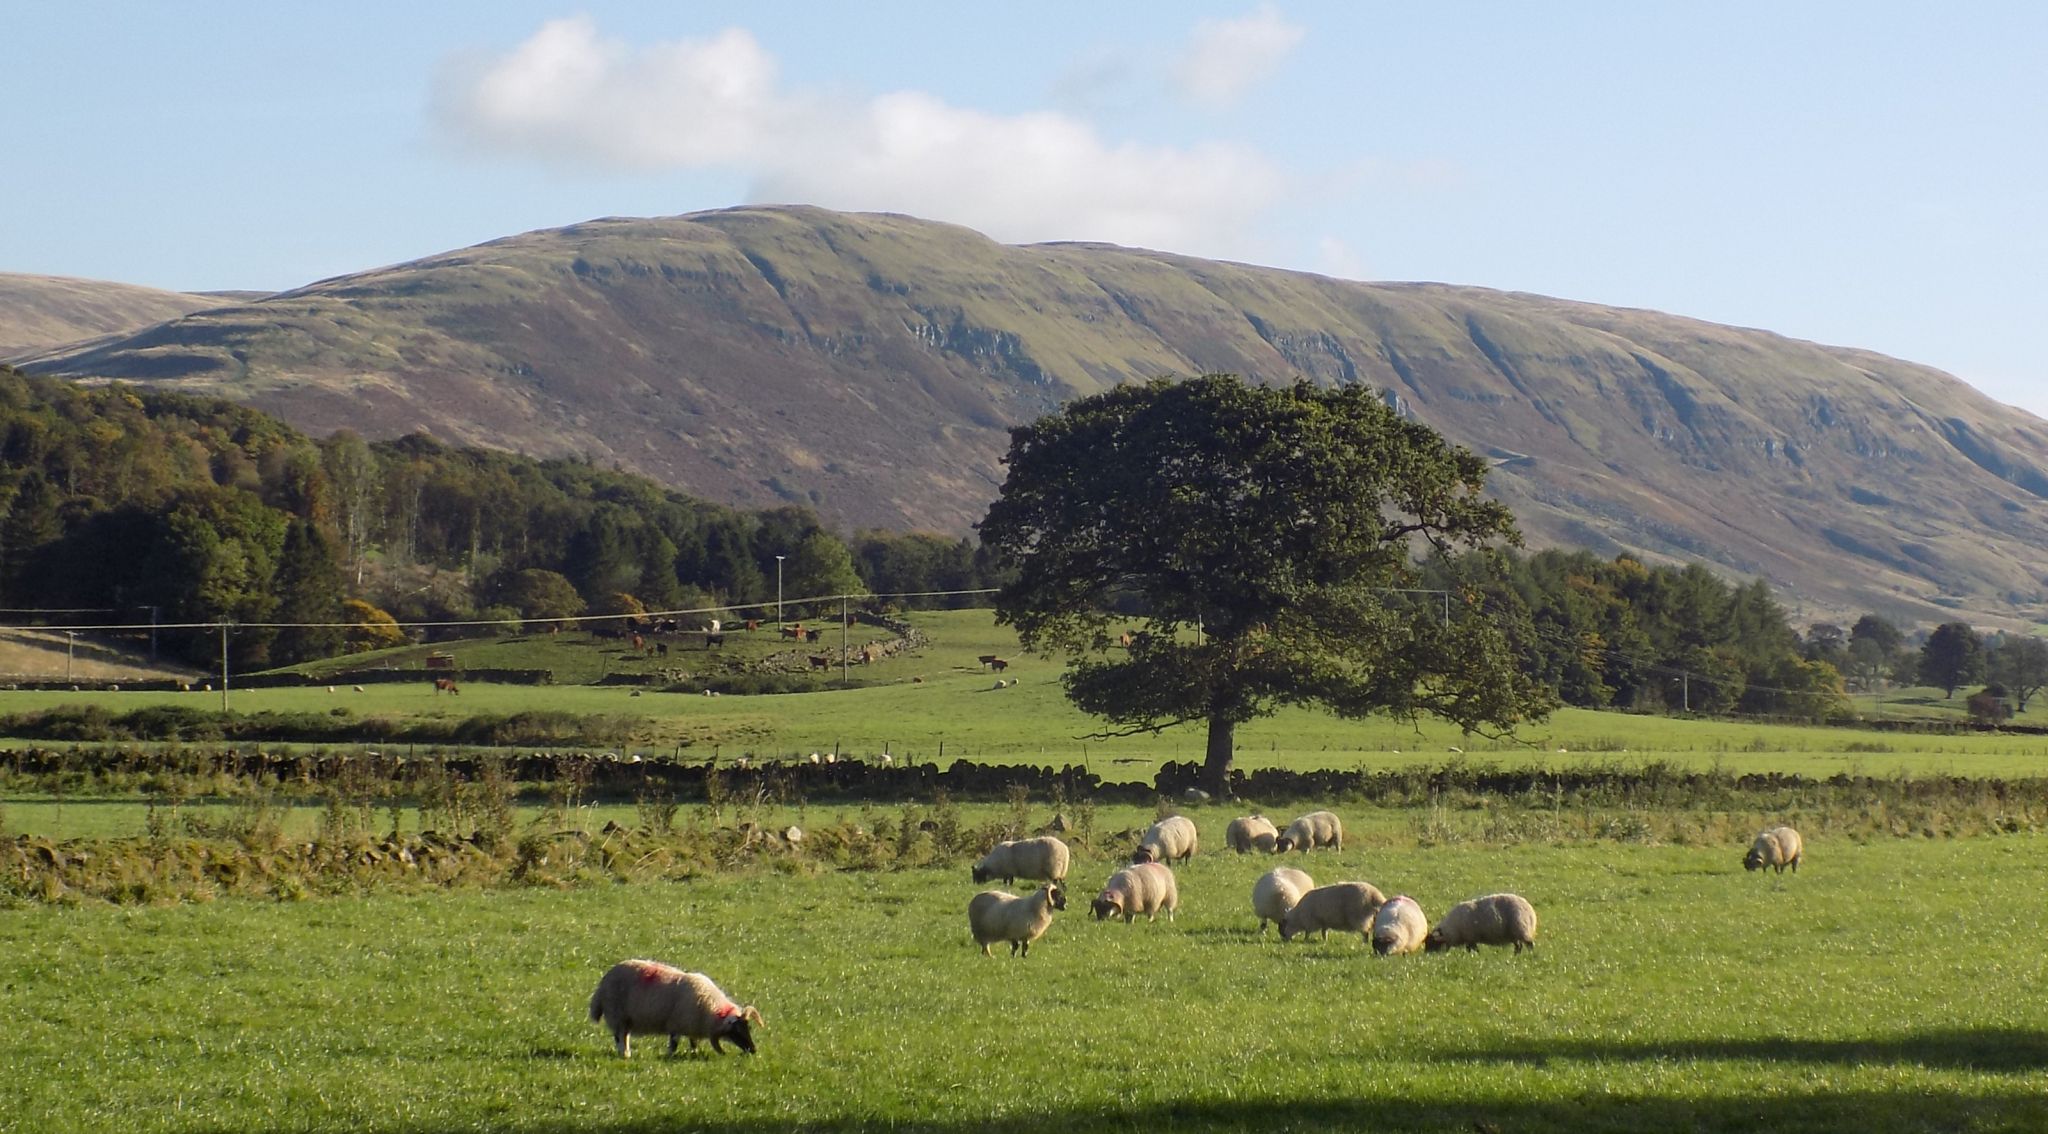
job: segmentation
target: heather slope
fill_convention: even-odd
[[[734,505],[807,502],[841,525],[967,530],[1000,484],[1007,426],[1122,379],[1226,369],[1269,381],[1367,382],[1458,442],[1497,458],[1492,488],[1515,508],[1532,539],[1666,560],[1695,559],[1768,580],[1816,614],[1876,610],[1915,622],[1957,614],[1987,622],[2032,619],[2047,598],[2039,565],[2048,549],[2048,423],[1991,401],[1945,373],[1890,358],[1652,312],[1436,284],[1374,284],[1092,244],[1002,245],[966,229],[896,216],[763,206],[659,219],[607,219],[513,237],[171,320],[127,337],[41,355],[30,370],[158,383],[245,399],[316,432],[346,425],[377,436],[423,428],[445,439],[545,454],[583,453]]]

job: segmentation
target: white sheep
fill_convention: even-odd
[[[1788,865],[1796,872],[1803,857],[1803,840],[1795,829],[1782,825],[1764,831],[1757,836],[1744,859],[1745,869],[1751,871],[1775,867],[1777,873],[1782,874]]]
[[[747,1055],[756,1053],[750,1027],[762,1023],[761,1015],[752,1005],[737,1005],[707,977],[652,960],[634,959],[615,964],[601,979],[590,1001],[590,1020],[608,1024],[620,1057],[630,1058],[631,1035],[669,1035],[669,1053],[675,1054],[680,1039],[688,1036],[693,1052],[702,1040],[709,1039],[714,1051],[723,1052],[722,1041],[730,1041]]]
[[[1537,916],[1531,904],[1519,895],[1502,893],[1469,900],[1452,907],[1426,937],[1425,949],[1434,952],[1462,946],[1475,953],[1479,945],[1512,945],[1518,955],[1525,946],[1534,950],[1537,931]]]
[[[1343,834],[1341,820],[1332,812],[1321,810],[1302,815],[1291,822],[1275,843],[1275,852],[1284,853],[1292,849],[1307,850],[1320,847],[1342,850]]]
[[[1128,925],[1140,913],[1155,922],[1158,911],[1165,910],[1171,922],[1178,907],[1177,883],[1171,869],[1157,861],[1131,864],[1113,874],[1091,906],[1097,921],[1120,915]]]
[[[1068,846],[1056,837],[1042,836],[1036,838],[1001,841],[971,868],[972,881],[978,884],[999,878],[1008,885],[1019,878],[1036,881],[1063,882],[1067,875],[1071,855]]]
[[[1415,900],[1405,895],[1397,895],[1384,903],[1377,912],[1372,923],[1371,940],[1374,952],[1379,955],[1404,955],[1423,950],[1428,928],[1423,911]]]
[[[1278,832],[1274,824],[1264,816],[1256,815],[1234,818],[1226,827],[1226,845],[1232,850],[1242,854],[1256,849],[1262,853],[1271,853],[1275,850]]]
[[[990,955],[990,944],[999,941],[1009,941],[1011,956],[1028,955],[1030,944],[1044,934],[1051,924],[1053,912],[1065,909],[1067,905],[1065,891],[1059,884],[1049,882],[1029,896],[1021,898],[1003,891],[991,890],[976,894],[969,902],[968,913],[972,935],[984,956]]]
[[[1252,906],[1259,919],[1259,932],[1263,937],[1269,921],[1278,926],[1284,917],[1299,901],[1302,895],[1314,888],[1314,881],[1306,872],[1290,867],[1274,868],[1259,878],[1252,889]]]
[[[1135,863],[1150,862],[1185,862],[1197,851],[1198,831],[1193,821],[1178,815],[1161,819],[1150,826],[1141,838],[1132,860]]]
[[[1370,927],[1375,915],[1384,902],[1384,895],[1374,886],[1361,882],[1340,882],[1311,889],[1280,919],[1280,933],[1283,941],[1291,940],[1294,935],[1320,931],[1321,939],[1326,939],[1330,929],[1336,929],[1359,933],[1363,941],[1370,942]]]

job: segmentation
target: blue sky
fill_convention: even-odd
[[[1449,281],[1661,310],[1895,355],[1944,368],[1994,396],[2048,418],[2048,371],[2038,348],[2048,286],[2048,5],[1853,3],[1037,3],[718,4],[714,3],[181,3],[0,0],[0,38],[11,46],[0,90],[0,270],[79,276],[181,289],[282,288],[529,230],[605,215],[666,215],[764,200],[898,211],[964,223],[1006,240],[1102,239],[1368,279]]]

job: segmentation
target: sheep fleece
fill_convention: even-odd
[[[1315,888],[1307,892],[1281,920],[1282,939],[1319,930],[1325,939],[1330,929],[1358,932],[1363,940],[1370,942],[1370,927],[1375,914],[1384,903],[1384,895],[1374,886],[1361,882],[1341,882]]]
[[[1139,846],[1141,855],[1148,853],[1152,861],[1166,862],[1185,861],[1197,851],[1198,831],[1194,821],[1181,816],[1171,816],[1153,823],[1141,839]]]
[[[1000,878],[1009,883],[1020,877],[1027,880],[1061,882],[1066,878],[1070,861],[1070,851],[1067,845],[1056,837],[1042,836],[1029,839],[1002,841],[990,850],[972,869],[973,880],[978,883]]]
[[[1373,949],[1378,955],[1404,955],[1423,950],[1427,929],[1426,917],[1415,899],[1400,894],[1384,903],[1374,917],[1371,934]]]
[[[1232,850],[1241,854],[1255,849],[1263,853],[1272,853],[1279,833],[1272,821],[1261,815],[1234,818],[1227,826],[1225,836],[1227,846]]]
[[[700,973],[686,972],[665,963],[643,959],[622,960],[603,975],[590,1001],[590,1019],[608,1024],[621,1055],[630,1055],[630,1035],[665,1035],[689,1038],[694,1042],[712,1038],[724,1018],[743,1012],[712,980]]]
[[[1120,913],[1128,925],[1141,912],[1150,920],[1156,920],[1157,911],[1166,910],[1171,921],[1178,905],[1177,882],[1171,870],[1160,862],[1136,863],[1119,870],[1109,880],[1093,905],[1099,921],[1114,913]]]
[[[1343,837],[1341,821],[1334,813],[1324,810],[1309,813],[1294,819],[1276,845],[1281,850],[1306,850],[1326,846],[1341,850]]]
[[[1267,872],[1256,881],[1252,890],[1252,906],[1260,921],[1259,930],[1263,934],[1269,921],[1277,926],[1288,912],[1298,903],[1302,895],[1314,888],[1313,878],[1305,872],[1291,867],[1282,866]]]
[[[1519,895],[1504,893],[1469,900],[1452,907],[1444,916],[1431,936],[1439,948],[1466,947],[1475,951],[1478,945],[1512,945],[1518,954],[1525,945],[1534,948],[1537,931],[1537,916],[1531,904]]]

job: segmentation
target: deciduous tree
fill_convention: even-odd
[[[1202,779],[1215,791],[1227,789],[1236,726],[1287,705],[1320,705],[1346,717],[1434,715],[1473,730],[1507,730],[1550,709],[1551,694],[1517,669],[1502,627],[1461,595],[1446,621],[1438,604],[1389,601],[1389,591],[1412,581],[1412,544],[1446,550],[1517,538],[1510,512],[1481,495],[1486,463],[1420,424],[1400,417],[1366,387],[1262,387],[1226,375],[1122,385],[1013,430],[1005,482],[981,527],[983,542],[1017,573],[998,593],[997,619],[1016,628],[1026,649],[1068,656],[1065,689],[1073,703],[1127,733],[1201,721],[1209,731]],[[1110,651],[1110,597],[1120,593],[1137,597],[1144,631],[1127,650]]]

